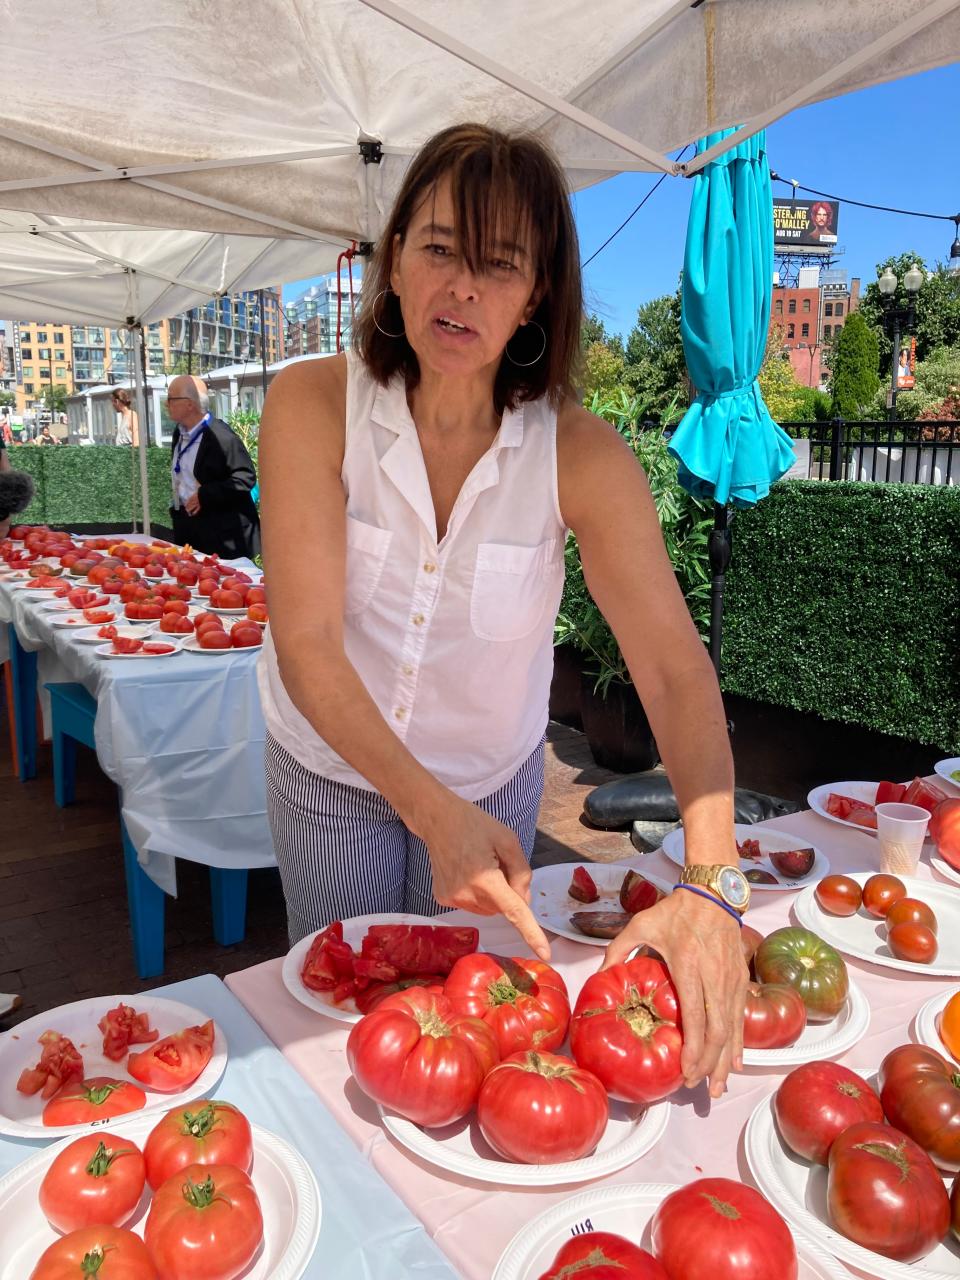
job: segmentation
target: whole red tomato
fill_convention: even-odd
[[[129,1074],[152,1089],[162,1092],[175,1092],[184,1088],[198,1078],[211,1060],[215,1035],[214,1022],[208,1021],[201,1025],[190,1027],[161,1039],[144,1051],[130,1054],[126,1065]]]
[[[845,963],[838,952],[814,933],[800,927],[784,927],[767,936],[755,955],[754,962],[758,980],[763,983],[782,983],[792,986],[801,996],[807,1008],[808,1018],[811,1022],[831,1021],[845,1004],[848,992],[848,977]]]
[[[50,1127],[99,1122],[139,1110],[145,1105],[146,1097],[144,1091],[128,1081],[121,1081],[105,1077],[91,1077],[79,1082],[66,1083],[49,1101],[42,1112],[42,1124]]]
[[[173,598],[166,598],[163,604],[163,612],[164,616],[171,614],[177,614],[184,617],[188,616],[189,610],[189,605],[184,601]]]
[[[238,648],[259,646],[263,639],[263,633],[258,625],[245,619],[233,625],[230,632],[231,645]]]
[[[792,1234],[782,1217],[758,1191],[733,1180],[722,1178],[703,1178],[671,1193],[660,1204],[651,1223],[652,1248],[671,1280],[797,1280],[798,1260]]]
[[[570,1010],[566,986],[561,976],[553,968],[538,960],[527,958],[505,958],[477,952],[460,958],[454,965],[444,985],[444,994],[459,1013],[484,1019],[495,1034],[501,1059],[529,1048],[545,1051],[555,1050],[564,1041],[569,1026]]]
[[[815,898],[820,908],[827,913],[835,916],[846,917],[854,915],[860,908],[863,894],[858,882],[849,877],[841,875],[827,875],[816,885]]]
[[[496,1037],[491,1027],[478,1018],[460,1013],[446,996],[422,987],[411,987],[390,996],[352,1027],[347,1044],[347,1062],[361,1089],[374,1100],[425,1127],[438,1127],[454,1122],[468,1113],[475,1103],[483,1079],[499,1060]]]
[[[823,1061],[806,1063],[792,1070],[782,1081],[774,1098],[774,1112],[781,1137],[792,1150],[803,1158],[823,1165],[827,1165],[830,1148],[837,1136],[853,1123],[866,1122],[882,1123],[884,1114],[879,1097],[865,1080],[848,1068],[834,1062]]]
[[[952,798],[944,800],[936,807],[929,825],[929,833],[936,846],[939,855],[955,870],[960,870],[960,799]]]
[[[573,1237],[560,1248],[548,1271],[542,1274],[539,1280],[669,1280],[667,1274],[657,1260],[648,1252],[624,1237],[610,1232],[590,1231]]]
[[[629,1102],[651,1103],[672,1094],[683,1081],[680,1061],[683,1044],[677,994],[664,963],[649,957],[639,957],[597,973],[588,978],[577,1001],[571,1023],[571,1048],[577,1063],[597,1075],[612,1097]]]
[[[950,1226],[950,1203],[940,1176],[927,1154],[907,1136],[889,1125],[867,1122],[850,1125],[835,1140],[830,1150],[827,1197],[829,1213],[835,1228],[857,1244],[900,1262],[914,1262],[927,1255],[943,1238]]]
[[[576,1160],[592,1152],[606,1128],[608,1117],[607,1091],[598,1078],[566,1057],[529,1049],[512,1055],[491,1070],[482,1083],[477,1101],[478,1123],[485,1139],[499,1154],[512,1161],[528,1164],[553,1164]]]
[[[159,1280],[158,1273],[143,1240],[131,1231],[108,1226],[96,1226],[80,1229],[62,1237],[43,1252],[28,1280],[85,1280],[89,1277],[99,1280]]]
[[[935,1050],[924,1045],[906,1044],[890,1052],[881,1063],[879,1075],[880,1099],[888,1121],[922,1147],[939,1167],[951,1172],[960,1171],[960,1070]]]
[[[923,925],[936,934],[938,926],[935,914],[931,908],[923,901],[912,897],[905,897],[894,903],[890,908],[885,917],[885,923],[888,931],[898,924],[906,923]]]
[[[144,1232],[145,1243],[164,1280],[233,1280],[245,1270],[257,1252],[263,1237],[263,1219],[257,1194],[248,1175],[234,1166],[222,1165],[205,1166],[191,1165],[174,1175],[161,1185],[154,1194]]]
[[[208,649],[231,649],[231,641],[224,628],[216,628],[209,625],[203,628],[197,628],[198,634],[198,642],[201,648]]]
[[[865,883],[863,889],[863,907],[868,913],[876,918],[884,918],[894,903],[907,896],[906,887],[898,877],[884,873],[879,873],[870,877]]]
[[[935,959],[938,951],[937,935],[925,925],[917,923],[899,923],[889,929],[887,939],[889,949],[896,958],[914,963],[929,964]]]
[[[253,1160],[253,1142],[250,1124],[242,1112],[228,1102],[209,1100],[196,1111],[181,1107],[168,1112],[149,1134],[143,1150],[147,1180],[153,1189],[189,1165],[233,1165],[249,1173]]]
[[[806,1027],[807,1019],[806,1007],[799,993],[789,986],[778,984],[760,984],[751,982],[747,988],[743,1034],[743,1047],[755,1049],[773,1049],[795,1044]]]
[[[90,1226],[120,1226],[132,1215],[142,1195],[145,1181],[144,1157],[134,1143],[120,1136],[100,1132],[79,1137],[56,1156],[44,1174],[39,1191],[40,1210],[55,1229],[64,1233]]]

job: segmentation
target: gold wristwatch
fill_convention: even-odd
[[[680,876],[680,883],[701,887],[713,893],[725,904],[742,916],[749,906],[751,895],[750,885],[739,867],[723,864],[685,865]]]

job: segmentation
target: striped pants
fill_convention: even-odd
[[[433,898],[431,868],[425,843],[406,828],[397,811],[379,794],[328,779],[305,768],[268,733],[265,752],[267,808],[287,909],[290,946],[334,920],[375,913],[405,912],[432,916],[444,910]],[[542,741],[509,781],[492,794],[476,801],[477,806],[515,831],[528,861],[532,854],[537,818],[544,785],[544,745]]]

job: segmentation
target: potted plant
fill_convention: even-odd
[[[621,772],[639,772],[652,768],[659,758],[653,735],[614,635],[588,592],[584,577],[576,538],[570,534],[565,551],[566,580],[555,632],[555,644],[575,647],[581,656],[581,717],[593,757],[599,765]],[[603,398],[596,394],[588,408],[614,425],[629,444],[648,476],[667,551],[691,613],[705,640],[708,632],[710,580],[706,546],[713,521],[706,505],[688,496],[677,482],[677,464],[668,451],[668,429],[680,416],[675,399],[664,416],[664,424],[642,423],[644,401],[622,388]],[[623,554],[631,555],[631,548],[624,545]]]

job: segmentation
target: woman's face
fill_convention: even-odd
[[[525,240],[526,233],[510,230],[503,241],[495,234],[483,273],[474,275],[458,248],[449,178],[443,178],[415,211],[404,240],[396,236],[390,282],[400,301],[406,335],[422,366],[446,375],[469,376],[489,366],[498,367],[506,343],[536,309],[533,246]],[[513,235],[524,237],[524,243],[513,242]]]

